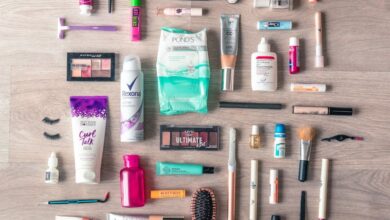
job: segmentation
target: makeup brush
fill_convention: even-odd
[[[310,127],[302,127],[304,128],[300,128],[298,132],[300,140],[300,156],[299,171],[298,180],[302,182],[306,181],[307,180],[307,176],[309,164],[311,149],[311,142],[315,136],[315,132],[314,128]]]
[[[115,26],[89,26],[91,25],[85,26],[74,26],[76,25],[66,26],[65,23],[65,18],[61,17],[59,19],[58,17],[57,32],[57,37],[60,39],[64,39],[65,37],[65,32],[69,30],[79,30],[84,31],[88,30],[93,31],[117,31],[117,27]]]
[[[104,203],[108,201],[110,194],[111,193],[107,192],[104,199],[80,199],[62,200],[53,200],[46,202],[40,203],[43,204],[54,205],[71,204],[76,204],[93,203]]]
[[[192,197],[191,206],[192,220],[216,220],[216,199],[213,190],[212,190],[208,188],[201,188],[199,189],[193,193]]]

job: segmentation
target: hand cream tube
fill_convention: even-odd
[[[221,15],[221,56],[222,74],[221,91],[234,91],[234,75],[238,49],[239,29],[239,24],[240,14],[234,14],[230,15],[224,14],[226,15]]]
[[[157,162],[156,167],[156,174],[159,176],[181,175],[195,175],[210,174],[214,173],[214,167],[206,167],[202,165],[198,164],[183,164],[175,163],[161,162]]]
[[[100,182],[100,173],[103,149],[105,133],[108,102],[108,97],[104,96],[70,96],[70,102],[72,118],[72,128],[74,151],[76,175],[76,183],[96,184]]]

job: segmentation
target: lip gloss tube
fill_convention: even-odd
[[[141,39],[141,0],[131,0],[131,40],[134,41],[140,41]]]

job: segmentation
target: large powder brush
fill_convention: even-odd
[[[192,198],[191,204],[192,220],[216,220],[216,200],[214,192],[211,189],[207,188],[200,188],[195,192],[193,193]]]

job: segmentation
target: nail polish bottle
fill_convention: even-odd
[[[259,126],[257,125],[252,125],[252,131],[250,137],[250,148],[253,149],[259,149],[260,147],[260,141]]]
[[[141,207],[145,205],[145,191],[144,174],[144,170],[139,167],[139,155],[123,155],[124,164],[124,168],[120,172],[121,201],[121,205],[128,208],[135,207]]]

